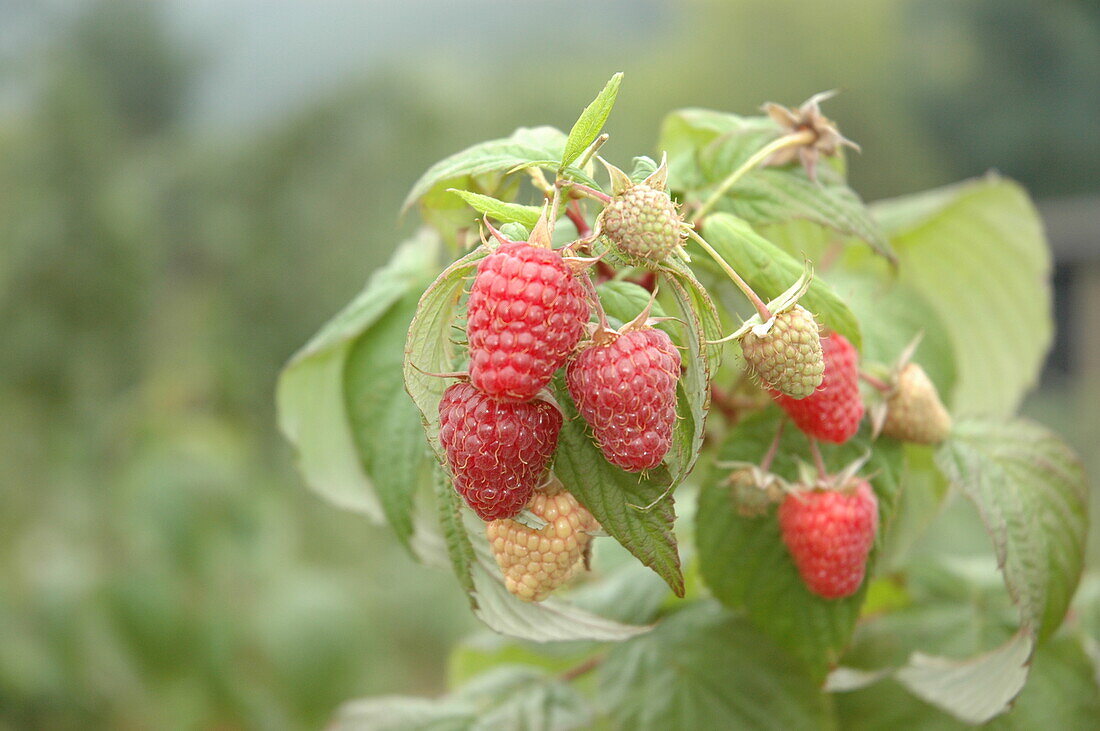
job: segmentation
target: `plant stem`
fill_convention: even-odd
[[[592,232],[591,228],[585,219],[577,200],[573,199],[569,203],[566,210],[566,214],[572,222],[577,230],[579,238],[584,239],[588,238]]]
[[[563,186],[567,185],[583,195],[600,201],[605,204],[611,202],[611,197],[605,193],[594,189],[586,185],[572,181],[567,180],[563,181],[559,181],[559,185]]]
[[[594,284],[589,274],[584,272],[580,279],[592,303],[597,315],[599,326],[598,332],[607,332],[611,330],[603,307]]]
[[[771,313],[764,302],[728,263],[694,230],[688,228],[688,235],[698,243],[715,261],[731,279],[749,300],[765,322],[771,318]]]
[[[591,657],[568,669],[559,674],[558,679],[567,683],[585,675],[598,667],[605,660],[605,655],[601,654]]]
[[[582,169],[590,162],[593,157],[599,150],[609,139],[610,135],[607,133],[602,133],[591,144],[582,155],[580,159],[573,164],[578,168]]]
[[[816,134],[810,130],[801,131],[785,135],[774,140],[761,148],[727,177],[702,205],[694,212],[693,221],[698,221],[713,208],[725,193],[750,171],[773,154],[783,149],[804,145],[813,142],[816,138]]]
[[[810,436],[809,441],[811,451],[818,474],[819,479],[823,480],[827,479],[828,475],[826,467],[818,445],[818,440]]]
[[[761,462],[760,467],[765,472],[769,471],[772,464],[777,453],[781,438],[787,423],[784,418],[779,424],[772,442],[769,448]]]
[[[861,378],[881,393],[888,393],[891,389],[890,385],[878,378],[866,372],[861,371],[859,374],[860,378]]]

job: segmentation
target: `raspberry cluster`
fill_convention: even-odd
[[[467,327],[470,355],[469,383],[457,383],[448,388],[439,404],[440,436],[457,492],[484,521],[511,518],[520,512],[545,476],[557,442],[562,416],[555,406],[536,397],[577,346],[590,315],[584,290],[558,252],[524,242],[509,242],[480,261],[468,301]]]

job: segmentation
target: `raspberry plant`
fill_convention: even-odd
[[[391,697],[348,703],[337,726],[407,728],[432,725],[575,728],[602,722],[621,728],[830,727],[912,724],[1049,723],[1054,712],[1065,726],[1098,712],[1080,629],[1064,621],[1082,572],[1087,525],[1085,480],[1078,460],[1055,433],[1013,415],[1040,368],[1052,335],[1049,255],[1036,212],[1021,187],[995,175],[868,206],[847,184],[844,147],[855,147],[821,111],[822,94],[795,109],[767,103],[760,117],[689,108],[670,113],[661,128],[654,158],[639,155],[622,168],[605,160],[607,122],[622,78],[616,74],[566,134],[551,127],[520,128],[508,138],[479,143],[436,164],[415,183],[404,207],[418,209],[425,224],[288,365],[278,387],[280,422],[310,486],[341,506],[387,522],[418,561],[452,570],[475,615],[499,638],[460,646],[451,665],[452,692],[435,700]],[[988,534],[984,557],[950,536],[978,534]]]

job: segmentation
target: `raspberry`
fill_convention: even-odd
[[[824,364],[823,380],[819,389],[804,399],[795,399],[772,390],[772,395],[802,431],[811,436],[827,442],[844,443],[857,432],[864,410],[863,401],[859,390],[858,353],[848,340],[838,333],[833,333],[821,341]]]
[[[541,401],[515,403],[494,400],[467,383],[457,383],[448,388],[439,404],[440,436],[457,491],[483,520],[511,517],[519,513],[544,475],[555,448],[562,421],[561,413],[551,404]]]
[[[675,205],[667,193],[642,183],[633,186],[612,198],[600,215],[600,229],[607,239],[622,252],[651,261],[662,261],[681,243],[681,219]]]
[[[942,402],[934,385],[920,366],[915,363],[910,363],[904,367],[898,377],[897,385],[887,403],[887,416],[882,430],[885,435],[905,441],[926,444],[937,444],[945,440],[951,430],[952,420]]]
[[[809,590],[826,599],[842,598],[855,593],[864,579],[867,558],[873,544],[878,524],[877,500],[868,482],[854,477],[844,489],[817,489],[788,494],[778,511],[779,523],[783,540]]]
[[[552,483],[549,490],[536,491],[526,506],[530,512],[548,522],[542,530],[536,530],[510,519],[500,519],[489,522],[486,527],[491,550],[504,575],[506,588],[523,601],[541,601],[576,574],[584,566],[591,539],[590,532],[600,528],[593,516],[569,493],[560,487],[560,483]]]
[[[467,330],[470,355],[470,379],[475,386],[494,398],[513,401],[529,401],[547,384],[555,371],[563,365],[582,337],[589,318],[589,309],[583,287],[557,252],[525,243],[508,243],[480,261],[468,301]]]
[[[763,335],[759,335],[752,328],[741,337],[741,345],[745,359],[752,371],[766,386],[794,399],[803,399],[813,394],[822,381],[824,370],[824,363],[819,334],[819,327],[812,314],[799,305],[795,305],[792,309],[776,314],[771,328]]]
[[[567,369],[567,385],[579,411],[591,426],[597,443],[608,461],[629,472],[637,472],[653,468],[660,464],[670,448],[673,427],[676,419],[676,385],[680,375],[681,359],[668,334],[654,328],[645,327],[618,333],[604,333],[611,336],[604,342],[597,342],[580,352]]]

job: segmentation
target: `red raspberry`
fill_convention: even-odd
[[[467,383],[457,383],[447,389],[439,405],[441,442],[445,450],[456,489],[474,511],[485,521],[512,517],[520,512],[543,477],[555,449],[562,420],[560,412],[548,402],[536,401],[518,403],[497,401]]]
[[[772,396],[804,433],[821,440],[841,444],[851,438],[857,431],[864,412],[864,407],[859,389],[858,354],[849,341],[837,332],[821,340],[825,368],[821,385],[814,393],[803,399],[795,399],[771,389]]]
[[[782,538],[809,590],[826,599],[842,598],[855,593],[863,582],[867,559],[873,544],[878,524],[877,500],[868,482],[855,477],[844,490],[824,489],[789,493],[780,506],[778,515]]]
[[[522,242],[505,244],[480,262],[468,302],[467,331],[470,355],[470,377],[475,386],[494,398],[513,401],[529,401],[548,383],[555,371],[563,365],[582,337],[590,313],[583,287],[557,252]]]
[[[681,366],[680,355],[667,334],[654,328],[643,328],[612,335],[606,343],[597,342],[579,353],[566,372],[568,388],[580,412],[591,426],[596,440],[608,461],[629,472],[637,472],[655,467],[661,463],[670,447],[673,427],[676,419],[676,386]]]

